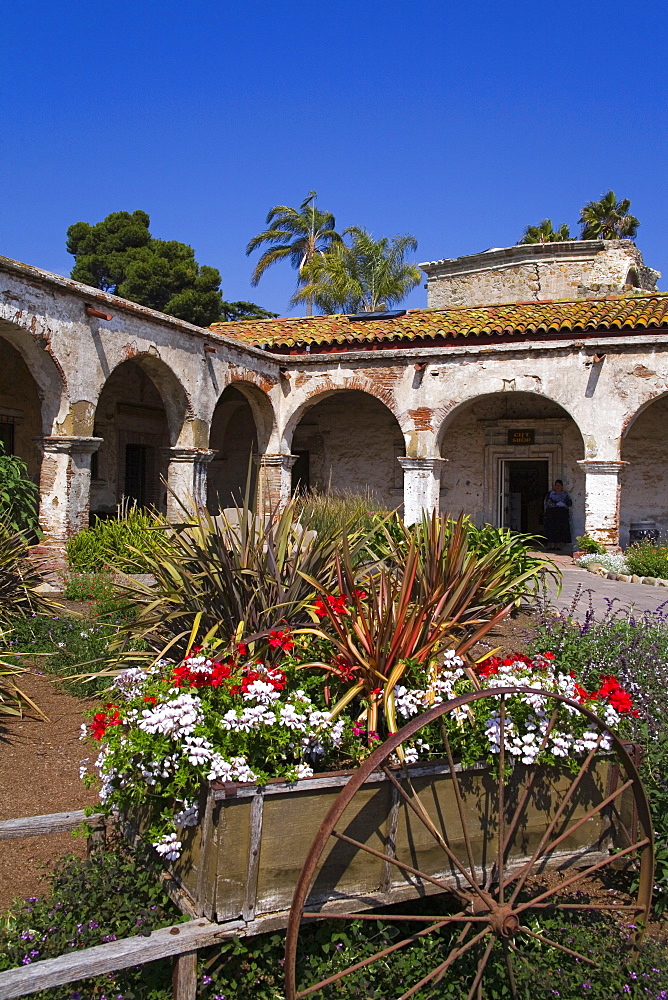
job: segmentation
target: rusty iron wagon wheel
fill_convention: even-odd
[[[393,952],[408,952],[429,938],[430,965],[426,973],[422,963],[416,982],[398,981],[393,1000],[424,999],[436,994],[444,976],[460,985],[462,1000],[484,998],[486,970],[506,977],[509,996],[517,997],[517,969],[538,941],[590,966],[594,960],[547,936],[539,921],[549,914],[611,916],[631,929],[637,944],[649,916],[654,872],[653,838],[648,803],[634,762],[622,741],[593,713],[561,695],[514,686],[473,692],[437,705],[416,717],[372,752],[350,779],[329,810],[308,853],[295,890],[287,931],[285,966],[285,1000],[329,998],[345,987],[345,978],[361,971],[373,983],[375,962],[385,975]],[[316,982],[308,977],[308,940],[299,947],[307,924],[324,919],[336,921],[373,920],[391,926],[396,939],[388,946],[353,961],[332,959],[331,975]],[[565,761],[527,766],[517,763],[511,751],[517,735],[509,716],[511,700],[531,694],[542,715],[538,752],[551,752],[568,719],[578,715],[587,722],[587,749]],[[456,764],[457,719],[462,721],[474,702],[489,699],[489,718],[494,718],[499,735],[496,766]],[[638,887],[634,897],[620,891],[608,892],[603,882],[612,869],[632,867]],[[407,754],[424,735],[429,737],[429,759],[406,764]]]

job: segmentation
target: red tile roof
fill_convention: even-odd
[[[253,320],[212,324],[212,330],[251,345],[301,352],[309,345],[321,349],[338,344],[338,349],[364,349],[369,346],[403,346],[402,342],[438,343],[464,337],[518,339],[530,335],[541,338],[581,332],[632,332],[668,326],[668,294],[635,294],[637,295],[502,304],[461,308],[408,310],[405,315],[364,321],[341,315]]]

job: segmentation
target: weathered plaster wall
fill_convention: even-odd
[[[14,452],[27,463],[28,473],[34,480],[38,481],[41,462],[41,449],[39,440],[42,428],[41,409],[41,402],[36,384],[19,352],[0,336],[0,423],[4,419],[14,425]]]
[[[307,410],[295,431],[292,443],[292,451],[305,450],[309,452],[311,486],[324,491],[340,492],[347,490],[357,492],[369,491],[378,501],[390,509],[400,506],[403,500],[403,473],[397,459],[404,454],[404,442],[400,427],[392,413],[377,399],[358,391],[345,391],[330,395]]]
[[[158,508],[166,510],[166,490],[159,478],[167,475],[167,459],[165,451],[169,446],[167,417],[161,396],[148,374],[135,362],[127,361],[112,372],[100,395],[95,417],[94,436],[104,439],[98,450],[97,464],[98,478],[91,481],[90,509],[94,512],[113,512],[125,491],[125,445],[130,444],[145,445],[149,450],[150,466],[147,470],[148,486]]]
[[[649,405],[633,422],[624,438],[622,446],[622,459],[629,464],[623,468],[621,475],[621,499],[622,545],[627,543],[630,523],[641,521],[654,521],[664,534],[668,534],[668,396],[664,395]]]
[[[644,264],[641,253],[629,240],[612,241],[575,241],[553,244],[522,245],[459,258],[421,265],[428,275],[428,307],[441,308],[463,307],[504,302],[557,299],[570,299],[591,295],[621,294],[633,286],[649,291],[656,291],[656,281],[660,274]]]
[[[472,516],[478,525],[488,521],[495,524],[500,460],[548,460],[551,479],[561,478],[573,500],[572,523],[574,534],[581,534],[584,529],[584,473],[578,463],[584,453],[582,438],[576,424],[560,406],[548,399],[523,393],[510,392],[482,398],[457,411],[445,429],[441,453],[446,460],[441,477],[441,510],[457,514],[462,510]],[[535,444],[528,446],[508,446],[508,430],[519,426],[535,430]]]

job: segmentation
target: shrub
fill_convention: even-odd
[[[367,534],[373,533],[379,521],[387,516],[387,512],[370,493],[355,493],[351,491],[345,491],[338,493],[323,493],[316,490],[312,490],[296,498],[296,508],[299,517],[308,523],[310,529],[326,535],[344,531],[354,525]]]
[[[47,606],[46,600],[35,592],[35,588],[41,581],[34,567],[28,560],[29,550],[25,535],[18,533],[0,520],[0,622],[6,622],[33,612],[36,608]]]
[[[668,547],[649,540],[645,540],[627,548],[624,555],[631,573],[638,575],[664,579],[668,579]]]
[[[80,532],[67,542],[67,557],[70,568],[78,573],[95,573],[110,568],[126,573],[137,573],[146,572],[146,559],[160,552],[165,523],[163,517],[135,508],[126,509],[120,508],[118,517],[98,521],[91,527]]]
[[[42,898],[34,897],[16,906],[0,923],[0,970],[13,968],[125,937],[150,934],[151,930],[183,919],[169,900],[154,864],[146,851],[132,852],[126,844],[115,843],[109,851],[97,852],[88,860],[70,857],[59,860],[50,876],[50,893]],[[46,1000],[67,1000],[106,996],[140,1000],[171,997],[169,986],[171,971],[169,962],[157,962],[40,992],[34,996]]]
[[[6,454],[0,442],[0,520],[15,532],[20,532],[33,539],[40,536],[38,517],[39,488],[28,476],[26,463],[16,456]]]
[[[156,579],[151,589],[138,584],[127,588],[127,595],[141,606],[136,620],[128,630],[128,643],[143,638],[156,653],[175,640],[169,656],[185,653],[189,636],[207,637],[229,645],[243,637],[248,643],[262,643],[271,629],[283,623],[308,620],[305,609],[313,596],[312,577],[331,589],[335,582],[334,554],[340,546],[341,532],[337,526],[316,533],[295,499],[284,506],[275,517],[258,517],[247,507],[213,517],[205,511],[198,511],[194,521],[173,526],[169,536],[162,537],[160,553],[147,558],[146,566]],[[364,539],[361,531],[354,531],[349,535],[351,552],[358,553]]]
[[[600,674],[615,674],[631,696],[640,716],[627,719],[628,738],[640,744],[642,751],[642,774],[650,801],[657,842],[657,875],[654,902],[656,910],[661,913],[668,910],[668,713],[666,709],[666,692],[668,688],[668,612],[666,608],[634,615],[612,605],[601,619],[597,619],[591,605],[585,606],[579,595],[565,614],[556,616],[545,605],[539,608],[534,629],[527,645],[531,653],[553,651],[562,665],[582,675],[585,686],[593,683]]]
[[[607,551],[603,544],[585,534],[576,538],[576,540],[578,547],[582,552],[596,554],[605,554]]]

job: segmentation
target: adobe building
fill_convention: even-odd
[[[242,495],[251,456],[264,502],[276,503],[298,486],[368,491],[389,508],[400,508],[410,522],[424,509],[468,513],[477,521],[538,532],[542,500],[550,482],[560,477],[573,498],[573,535],[586,531],[613,549],[627,543],[631,523],[649,520],[668,531],[668,296],[656,292],[657,273],[646,267],[629,241],[575,241],[563,244],[522,246],[426,265],[430,307],[378,315],[295,318],[217,324],[205,330],[79,283],[0,257],[0,440],[25,460],[41,491],[40,515],[47,550],[58,565],[68,536],[87,525],[91,514],[112,515],[122,497],[177,514],[173,493],[217,509]]]

